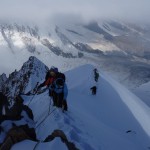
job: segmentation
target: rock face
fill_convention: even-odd
[[[0,89],[1,91],[4,84],[7,79],[6,74],[2,73],[4,74],[0,75]]]
[[[20,93],[26,93],[31,90],[36,86],[37,82],[39,82],[45,78],[46,73],[48,69],[48,67],[35,57],[31,56],[28,61],[23,64],[22,68],[18,71],[15,70],[15,71],[10,74],[8,78],[7,78],[5,74],[1,75],[0,78],[1,87],[0,88],[4,90],[8,96],[9,97],[14,97],[16,95]]]
[[[65,134],[62,130],[54,130],[52,134],[47,137],[44,142],[48,142],[53,140],[57,137],[60,137],[63,143],[65,143],[68,149],[69,150],[78,150],[80,149],[76,148],[75,144],[71,142],[69,142]]]

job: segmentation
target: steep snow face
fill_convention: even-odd
[[[82,150],[139,150],[147,150],[150,146],[150,108],[145,105],[142,101],[133,94],[112,79],[106,74],[101,74],[99,81],[95,83],[93,75],[93,71],[94,67],[91,65],[85,65],[69,71],[65,73],[67,79],[67,83],[69,91],[69,94],[67,99],[69,108],[69,111],[64,113],[58,108],[52,107],[52,101],[48,95],[48,91],[39,95],[35,95],[34,98],[29,96],[24,96],[25,102],[27,104],[32,100],[29,106],[33,111],[35,122],[37,138],[42,141],[56,129],[60,129],[64,131],[68,139],[76,144],[77,147]],[[31,149],[35,146],[36,143],[29,141],[24,141],[13,146],[13,150],[17,150],[21,147]],[[46,150],[50,149],[52,142],[48,143],[40,143],[37,148],[42,150],[43,148]],[[90,86],[97,85],[97,95],[91,95]],[[58,147],[61,145],[55,145],[54,147],[56,150],[62,148]],[[43,120],[48,113],[50,114],[43,122]]]

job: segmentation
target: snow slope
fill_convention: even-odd
[[[135,89],[134,90],[133,92],[139,97],[149,106],[150,106],[150,82],[146,83],[140,86]]]
[[[112,80],[108,75],[102,74],[97,85],[98,91],[96,96],[91,95],[90,87],[96,84],[92,76],[93,66],[89,65],[85,65],[66,72],[67,83],[69,90],[69,94],[67,99],[69,107],[69,111],[63,114],[60,109],[54,107],[50,104],[52,103],[48,95],[48,91],[42,94],[33,96],[24,96],[25,102],[27,104],[32,100],[29,106],[30,106],[33,111],[36,124],[35,126],[38,139],[42,141],[56,129],[60,129],[64,131],[67,137],[70,141],[74,142],[77,147],[82,150],[145,150],[149,149],[150,145],[150,109],[138,98],[133,94],[119,84]],[[36,149],[41,150],[55,149],[56,150],[65,150],[64,144],[60,149],[61,142],[58,138],[52,142],[44,143],[39,144]],[[12,150],[16,150],[25,149],[32,150],[36,143],[28,140],[27,140],[13,146]],[[49,105],[50,107],[50,114],[44,122],[39,125],[41,121],[47,114],[49,110]]]

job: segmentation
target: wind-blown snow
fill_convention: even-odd
[[[47,90],[45,93],[33,96],[24,96],[25,102],[27,104],[32,100],[29,106],[30,106],[33,111],[35,121],[36,125],[36,132],[38,139],[42,141],[56,129],[60,129],[64,131],[69,141],[74,142],[77,147],[82,150],[147,150],[150,146],[150,109],[138,98],[119,84],[114,81],[108,76],[105,74],[101,74],[100,78],[97,84],[94,81],[92,74],[94,68],[90,65],[85,65],[78,68],[66,72],[67,83],[69,90],[69,94],[67,99],[69,107],[69,111],[64,113],[60,109],[53,107]],[[60,149],[64,150],[65,146],[61,144],[60,139],[54,139],[54,141],[47,143],[40,143],[37,148],[38,150],[42,149],[46,150],[51,149],[60,150]],[[25,149],[32,150],[36,143],[31,141],[24,141],[13,146],[13,150]],[[96,84],[98,88],[97,95],[91,95],[90,87]],[[39,124],[48,113],[49,109],[51,113],[43,123]]]

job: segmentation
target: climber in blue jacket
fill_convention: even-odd
[[[53,105],[57,107],[59,107],[66,111],[68,110],[67,101],[68,89],[66,84],[63,78],[57,78],[49,88],[49,89],[53,91],[53,93],[52,91],[53,95],[54,101],[53,99],[54,104]]]

